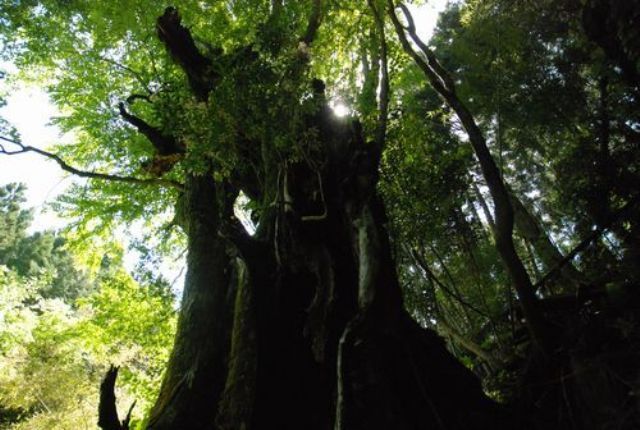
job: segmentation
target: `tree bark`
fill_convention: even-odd
[[[182,219],[188,242],[187,271],[174,346],[165,373],[158,398],[151,412],[147,428],[155,430],[184,428],[195,429],[211,428],[216,416],[216,407],[225,384],[227,355],[229,350],[229,325],[230,317],[228,296],[230,263],[223,242],[218,236],[219,215],[216,194],[216,185],[211,175],[192,175],[186,180]]]

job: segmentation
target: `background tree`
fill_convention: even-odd
[[[22,254],[14,253],[10,245],[3,250],[10,255],[17,255],[15,266],[12,261],[0,263],[0,367],[2,375],[0,393],[0,429],[93,428],[97,420],[98,385],[105,369],[105,364],[110,362],[123,366],[121,377],[123,400],[130,404],[136,399],[138,406],[133,415],[132,426],[140,424],[142,416],[157,393],[159,381],[170,347],[175,324],[174,301],[167,284],[161,280],[151,283],[139,284],[122,268],[122,261],[112,257],[108,268],[105,263],[95,279],[74,276],[79,270],[58,274],[57,270],[70,270],[74,257],[66,250],[61,259],[50,261],[52,271],[35,269],[29,260],[20,260],[22,256],[44,255],[49,258],[39,241],[44,235],[32,234],[33,240],[25,240],[24,234],[15,234],[23,238],[11,245],[22,250]],[[21,196],[25,187],[12,184],[3,188],[11,198],[2,201],[12,210],[0,213],[0,225],[7,226],[14,222],[17,214],[29,215],[30,211],[23,208]],[[24,220],[21,233],[29,227],[29,220]],[[69,287],[61,291],[55,285]],[[81,296],[75,295],[75,291],[84,291]],[[29,269],[26,274],[21,271],[25,266]]]
[[[575,365],[567,364],[565,354],[580,362],[593,382],[616,399],[627,389],[616,386],[606,375],[594,376],[597,367],[593,359],[605,350],[619,350],[620,344],[603,339],[628,339],[628,332],[593,329],[631,318],[635,304],[635,287],[622,287],[627,293],[604,293],[605,288],[618,289],[635,276],[624,260],[630,257],[629,241],[635,220],[636,190],[620,200],[614,213],[596,222],[595,212],[608,211],[607,199],[613,189],[603,183],[625,184],[635,189],[633,175],[613,180],[615,175],[628,175],[635,169],[625,162],[616,163],[607,155],[611,149],[624,153],[623,133],[612,139],[610,124],[625,122],[636,115],[630,111],[613,109],[607,93],[615,86],[624,92],[616,98],[637,107],[637,87],[630,85],[621,68],[611,67],[612,59],[593,45],[584,29],[584,8],[573,1],[534,5],[524,2],[484,2],[453,4],[442,16],[439,26],[424,58],[433,55],[456,83],[456,94],[469,108],[483,133],[504,180],[509,186],[515,219],[515,244],[521,259],[528,262],[529,276],[536,280],[543,311],[556,330],[563,328],[554,371],[567,376]],[[499,338],[507,339],[507,357],[519,356],[521,352],[517,323],[498,313],[488,322],[475,320],[453,308],[442,317],[443,299],[436,308],[430,307],[423,319],[437,326],[437,319],[456,318],[469,335],[460,340],[460,330],[450,335],[454,347],[467,349],[459,354],[469,358],[469,340],[500,346]],[[601,406],[585,407],[598,397],[586,393],[588,383],[577,377],[571,379],[573,394],[556,394],[567,407],[564,418],[552,413],[545,418],[537,416],[549,426],[565,419],[565,426],[633,425],[633,407],[624,418],[606,412]],[[481,219],[480,239],[496,227],[490,198],[476,168],[469,166],[467,197],[471,197],[462,211],[468,220]],[[417,251],[407,251],[407,272],[420,292],[448,286],[440,280],[455,272],[455,265],[442,258],[423,277],[413,257]],[[636,371],[620,362],[608,365],[620,368],[626,381],[633,380]],[[543,391],[523,396],[532,402],[554,391],[550,383]],[[623,308],[611,307],[617,294],[624,295],[629,300]],[[480,368],[487,360],[481,350],[470,354]],[[469,229],[457,228],[463,244],[474,237]],[[452,248],[450,239],[444,248],[458,256],[466,251]],[[506,301],[511,309],[518,298],[507,293]],[[491,296],[504,298],[505,290],[499,286]],[[607,344],[599,353],[589,347],[600,342]],[[623,347],[622,355],[635,354],[635,347]],[[448,280],[464,288],[464,277]],[[466,272],[475,271],[473,260],[467,260]],[[434,117],[438,108],[436,104],[424,118]],[[519,392],[537,389],[527,386],[526,379]],[[516,365],[523,371],[536,373],[531,367]],[[577,291],[578,303],[566,294]],[[482,311],[482,302],[468,301],[467,305],[478,305]],[[608,299],[590,308],[593,303],[608,295]],[[502,393],[508,393],[507,385],[500,383]],[[592,201],[590,210],[580,202]],[[593,315],[587,321],[580,319],[586,314]],[[403,171],[397,165],[396,159],[393,171]],[[620,115],[613,123],[610,115]],[[478,282],[469,286],[476,291]],[[492,387],[492,377],[485,380]],[[474,297],[468,292],[462,298]],[[475,248],[487,256],[491,254]]]

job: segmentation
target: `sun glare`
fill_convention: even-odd
[[[349,108],[344,104],[340,102],[334,104],[332,108],[334,112],[334,114],[338,117],[343,117],[347,116],[350,112]]]

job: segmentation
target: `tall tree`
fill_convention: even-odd
[[[27,37],[15,39],[15,49],[43,66],[58,66],[57,59],[65,59],[65,69],[52,87],[57,101],[76,106],[61,125],[84,129],[78,144],[50,153],[13,140],[16,149],[5,153],[36,151],[55,160],[68,172],[108,183],[75,193],[75,207],[90,206],[83,202],[92,192],[107,197],[96,203],[103,219],[130,219],[154,207],[164,210],[175,199],[175,224],[183,229],[187,244],[187,272],[175,342],[158,398],[148,418],[147,429],[206,428],[418,428],[435,425],[444,428],[483,428],[501,425],[503,417],[498,407],[487,399],[474,375],[450,355],[436,333],[420,328],[405,311],[387,231],[385,208],[376,190],[380,158],[385,145],[388,116],[389,82],[383,3],[372,1],[366,10],[316,1],[287,3],[247,1],[213,5],[195,1],[159,12],[154,2],[119,5],[42,2],[35,8],[22,4],[6,6],[10,20]],[[323,62],[313,56],[334,34],[345,12],[365,20],[375,38],[381,81],[372,130],[365,131],[356,118],[336,118],[329,109],[324,81],[312,79],[310,62]],[[233,205],[241,191],[252,203],[257,232],[248,236],[233,214]],[[70,160],[118,169],[119,173],[83,170],[72,165]],[[104,428],[122,428],[113,408],[102,406],[111,416],[102,420]],[[155,195],[141,188],[162,185],[169,190]],[[38,49],[40,42],[55,47],[51,56]],[[105,66],[119,72],[106,77]],[[454,406],[461,401],[467,406],[462,410]]]
[[[31,234],[27,232],[32,219],[32,210],[23,208],[26,188],[23,184],[12,183],[0,188],[0,265],[4,265],[21,276],[32,276],[36,277],[46,275],[51,276],[51,281],[42,287],[47,289],[39,292],[44,296],[60,298],[71,303],[78,297],[86,295],[92,290],[93,286],[83,271],[76,269],[74,258],[65,247],[65,238],[50,231],[38,232]]]
[[[408,8],[402,2],[399,6],[407,22],[407,27],[404,26],[397,15],[395,2],[388,0],[387,9],[403,47],[424,73],[430,84],[456,114],[469,138],[484,178],[488,186],[495,205],[495,226],[493,230],[497,248],[517,291],[532,338],[542,352],[548,355],[553,347],[552,336],[548,325],[539,309],[532,282],[517,252],[513,241],[514,213],[507,187],[493,157],[488,148],[486,140],[472,113],[456,92],[456,84],[450,74],[440,63],[432,51],[417,34],[416,25]],[[418,50],[410,43],[414,42]]]

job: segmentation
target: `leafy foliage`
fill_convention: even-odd
[[[517,396],[515,380],[527,372],[526,359],[530,349],[518,300],[496,247],[493,202],[459,119],[428,85],[423,73],[404,53],[388,19],[378,28],[370,7],[354,1],[323,2],[321,30],[311,47],[300,42],[314,2],[240,0],[231,2],[182,1],[178,6],[198,51],[215,60],[208,71],[217,81],[206,102],[193,98],[188,81],[154,33],[164,5],[150,0],[95,2],[45,0],[9,2],[0,6],[0,35],[5,56],[22,68],[21,78],[39,78],[63,113],[54,123],[77,136],[73,144],[53,148],[62,158],[84,169],[142,179],[159,174],[148,167],[158,160],[155,146],[118,110],[119,105],[161,134],[173,137],[184,148],[159,175],[180,184],[188,174],[214,172],[216,181],[234,186],[238,177],[279,184],[288,165],[303,161],[315,167],[327,161],[318,158],[321,130],[308,129],[309,117],[328,113],[319,110],[326,98],[348,104],[352,115],[359,118],[367,141],[373,138],[379,115],[382,40],[386,42],[391,87],[388,126],[379,183],[386,205],[397,268],[404,285],[405,305],[420,323],[440,331],[457,357],[478,373],[494,396],[507,401]],[[632,18],[639,16],[634,1],[609,7],[601,0],[580,1],[469,0],[450,2],[428,44],[455,82],[455,95],[468,107],[487,144],[521,218],[515,233],[515,246],[536,288],[535,298],[562,340],[559,349],[569,357],[601,357],[591,348],[601,340],[612,339],[611,350],[634,358],[638,320],[632,311],[638,302],[640,243],[640,150],[637,70],[640,61]],[[131,397],[152,399],[172,329],[172,303],[165,284],[139,273],[137,283],[117,263],[99,265],[103,255],[89,250],[121,226],[143,225],[148,238],[157,239],[152,252],[173,254],[185,241],[178,229],[183,195],[179,187],[150,189],[123,182],[90,181],[75,184],[53,207],[75,223],[65,239],[51,232],[27,234],[31,213],[21,208],[24,188],[14,184],[0,190],[0,259],[5,310],[4,359],[12,362],[1,407],[29,418],[30,425],[43,427],[55,412],[77,424],[84,417],[67,399],[57,398],[46,370],[60,362],[63,379],[82,393],[93,393],[106,356],[127,366],[122,376]],[[255,218],[276,204],[278,195],[260,196],[245,188]],[[76,267],[69,248],[93,258],[92,279]],[[626,386],[637,388],[636,371],[626,364],[622,371]],[[26,377],[37,391],[19,391],[19,381]],[[314,88],[312,78],[322,78],[328,85],[325,93]],[[596,422],[618,426],[617,418],[606,414]],[[371,0],[368,4],[384,12],[389,2]],[[346,126],[355,126],[354,118],[332,119]],[[89,384],[70,383],[90,374]],[[1,135],[11,134],[7,124],[0,123]]]
[[[122,267],[121,261],[106,258],[96,278],[91,280],[74,269],[73,258],[69,252],[51,246],[58,238],[52,233],[25,235],[24,231],[28,226],[30,212],[21,208],[24,186],[10,185],[4,188],[3,207],[7,209],[0,215],[0,223],[8,229],[22,219],[21,229],[14,229],[14,238],[20,238],[4,248],[6,258],[0,265],[0,402],[0,427],[15,429],[90,428],[97,422],[96,413],[99,383],[109,363],[123,366],[121,401],[130,403],[137,400],[134,424],[139,421],[156,394],[175,328],[174,301],[166,282],[161,279],[138,283]]]

